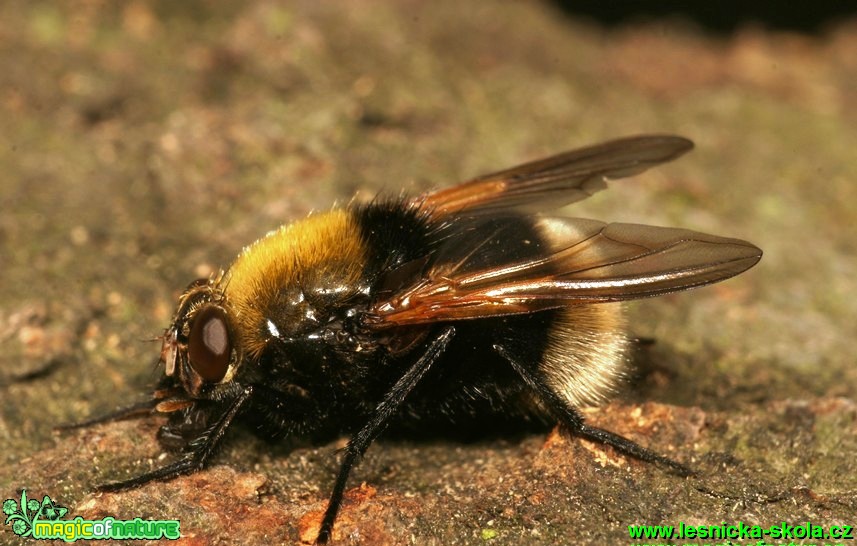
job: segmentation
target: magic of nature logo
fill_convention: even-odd
[[[20,501],[13,499],[4,499],[2,507],[6,525],[11,525],[13,532],[18,536],[39,539],[59,539],[69,542],[80,540],[122,539],[127,540],[156,540],[164,538],[174,540],[180,538],[180,522],[176,520],[144,520],[140,518],[129,520],[119,520],[109,516],[99,520],[84,520],[80,516],[67,520],[62,518],[68,513],[68,509],[55,502],[46,494],[40,502],[35,498],[27,499],[26,490],[22,490]]]

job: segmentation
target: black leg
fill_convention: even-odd
[[[228,408],[214,424],[190,444],[191,451],[181,459],[171,464],[134,478],[128,480],[101,485],[97,489],[101,491],[113,492],[138,487],[152,481],[159,481],[168,480],[184,474],[188,474],[200,470],[206,463],[215,451],[229,426],[241,408],[251,397],[253,393],[253,386],[248,386],[233,400]]]
[[[394,385],[375,409],[368,422],[350,439],[323,518],[316,544],[324,544],[329,540],[336,517],[341,504],[347,480],[351,470],[372,442],[383,430],[399,408],[406,397],[419,382],[432,365],[436,362],[448,345],[455,333],[454,326],[447,326],[429,346],[427,350],[405,373]]]
[[[61,425],[54,427],[54,430],[60,431],[71,430],[88,427],[109,422],[123,420],[150,414],[154,411],[155,406],[163,400],[160,399],[152,399],[119,409],[107,414],[80,422]]]
[[[530,388],[532,388],[551,411],[572,434],[610,446],[620,452],[646,462],[661,464],[683,476],[693,475],[693,471],[687,467],[642,446],[624,437],[606,430],[586,425],[582,415],[553,390],[538,372],[532,371],[523,365],[501,345],[494,345],[494,349],[509,362]]]

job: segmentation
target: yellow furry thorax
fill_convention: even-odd
[[[348,209],[335,209],[326,213],[314,214],[300,221],[284,225],[245,247],[224,275],[221,285],[226,302],[232,311],[233,325],[245,351],[251,355],[264,349],[265,339],[257,335],[261,325],[275,316],[288,316],[290,311],[282,304],[284,295],[294,292],[307,293],[317,289],[346,291],[357,284],[365,263],[366,247],[353,214]]]

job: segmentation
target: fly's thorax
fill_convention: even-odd
[[[258,358],[273,340],[290,341],[321,327],[367,290],[363,277],[368,252],[353,212],[347,209],[336,209],[323,214],[314,214],[301,221],[279,228],[245,248],[226,273],[221,283],[239,345],[248,359]]]

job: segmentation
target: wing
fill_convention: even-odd
[[[412,204],[427,211],[434,217],[493,214],[511,209],[523,209],[529,211],[551,210],[585,198],[606,187],[605,180],[627,177],[640,173],[655,165],[673,160],[692,149],[694,143],[682,137],[665,135],[642,135],[615,140],[565,153],[480,177],[459,185],[429,193],[416,198]]]
[[[516,239],[501,228],[493,229],[488,236],[479,238],[451,237],[431,263],[423,262],[423,269],[409,286],[389,293],[370,308],[366,321],[367,326],[379,328],[524,313],[573,305],[644,298],[714,283],[741,273],[759,261],[762,251],[746,241],[708,235],[688,230],[620,223],[606,224],[595,220],[533,217],[532,221],[547,248],[530,251],[529,257],[519,259],[521,245],[533,246],[529,236]],[[502,249],[503,253],[485,261],[485,253],[489,248]],[[501,226],[503,219],[495,219],[495,226]]]

